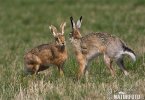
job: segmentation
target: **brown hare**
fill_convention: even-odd
[[[54,65],[57,66],[59,71],[62,76],[63,74],[63,68],[64,62],[65,62],[67,58],[67,54],[66,45],[64,34],[64,28],[66,24],[67,23],[62,23],[60,26],[60,28],[61,32],[57,32],[59,31],[55,28],[57,27],[52,26],[52,25],[49,27],[54,37],[55,41],[54,43],[47,44],[43,44],[36,47],[31,50],[24,55],[24,57],[25,71],[29,74],[36,74],[40,71],[42,71],[48,68],[49,68],[50,65]]]
[[[75,23],[73,19],[73,17],[70,17],[71,24],[72,28],[72,32],[70,34],[70,40],[72,44],[75,51],[76,58],[79,64],[79,72],[78,77],[82,76],[86,71],[89,63],[93,58],[95,58],[101,54],[103,54],[104,58],[104,61],[106,65],[109,69],[113,77],[114,75],[115,77],[115,72],[112,66],[112,64],[113,60],[114,60],[124,73],[126,75],[128,75],[128,73],[125,68],[125,66],[123,60],[123,55],[126,54],[130,56],[135,62],[136,58],[134,51],[133,51],[129,48],[117,37],[111,35],[107,33],[97,32],[99,33],[93,32],[95,33],[90,33],[87,35],[82,37],[80,30],[81,25],[82,21],[82,15],[79,20],[78,20],[76,24]]]

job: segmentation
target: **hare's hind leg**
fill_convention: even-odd
[[[27,73],[33,74],[37,74],[39,70],[41,61],[36,55],[30,54],[26,56],[25,61],[25,69]]]
[[[118,58],[116,61],[117,64],[127,77],[128,74],[129,76],[129,74],[125,68],[123,58],[121,57],[122,58]]]
[[[40,66],[41,65],[37,64],[34,66],[34,71],[36,76],[37,75],[39,70]]]
[[[106,65],[109,69],[111,73],[112,77],[116,76],[115,75],[115,72],[112,66],[112,62],[113,62],[111,59],[111,58],[104,54],[104,61]]]
[[[30,75],[34,74],[33,67],[33,65],[31,64],[25,64],[24,71],[25,75]]]
[[[31,75],[34,74],[38,74],[39,66],[38,64],[34,65],[35,64],[26,64],[25,67],[26,65],[25,70],[26,75],[30,75],[29,74]]]

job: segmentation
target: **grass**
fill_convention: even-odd
[[[80,1],[72,0],[61,0],[57,1],[51,0],[13,0],[13,2],[10,0],[1,0],[0,3],[0,55],[1,53],[0,60],[0,100],[9,100],[13,99],[20,100],[41,100],[45,99],[72,100],[72,99],[79,100],[88,100],[92,99],[97,100],[104,100],[108,98],[108,92],[106,91],[112,90],[114,94],[123,91],[129,93],[141,94],[143,99],[145,92],[145,78],[144,80],[145,72],[145,23],[144,25],[145,19],[145,1],[143,0],[101,0],[94,0],[90,1],[78,0]],[[75,80],[78,67],[69,41],[68,40],[68,33],[71,31],[69,17],[73,15],[76,20],[82,15],[83,16],[83,20],[81,32],[84,36],[87,32],[98,31],[107,32],[117,36],[123,40],[136,52],[137,56],[137,60],[134,64],[127,56],[125,59],[126,67],[130,74],[128,77],[124,76],[115,63],[114,66],[117,74],[115,78],[112,78],[109,72],[105,66],[100,56],[97,62],[93,61],[90,66],[88,80],[84,79],[77,81]],[[23,77],[23,56],[27,50],[29,50],[34,47],[41,44],[46,43],[54,40],[49,30],[49,25],[54,25],[59,26],[62,21],[67,21],[67,26],[65,30],[66,40],[67,38],[67,48],[69,52],[69,58],[65,64],[64,68],[65,70],[65,78],[60,78],[57,71],[56,67],[52,67],[36,76]]]

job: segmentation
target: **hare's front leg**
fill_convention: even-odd
[[[57,66],[59,71],[60,76],[64,76],[64,72],[63,65],[65,64],[61,64]]]
[[[106,65],[109,69],[113,78],[115,76],[115,72],[112,66],[112,62],[114,62],[110,59],[112,58],[110,58],[106,55],[104,53],[104,61]]]
[[[86,70],[87,63],[85,58],[81,57],[80,56],[78,60],[79,66],[78,78],[80,79],[82,75],[83,76],[85,74]]]

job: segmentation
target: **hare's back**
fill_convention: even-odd
[[[28,52],[27,51],[26,55],[34,55],[40,58],[46,58],[43,56],[49,56],[49,58],[52,54],[51,51],[53,50],[51,50],[54,45],[52,44],[44,44],[40,45],[32,49]]]
[[[87,45],[90,46],[94,46],[94,45],[98,46],[102,46],[107,44],[110,37],[112,37],[110,34],[106,33],[101,33],[97,32],[99,33],[90,33],[83,37],[81,40],[82,43]]]

